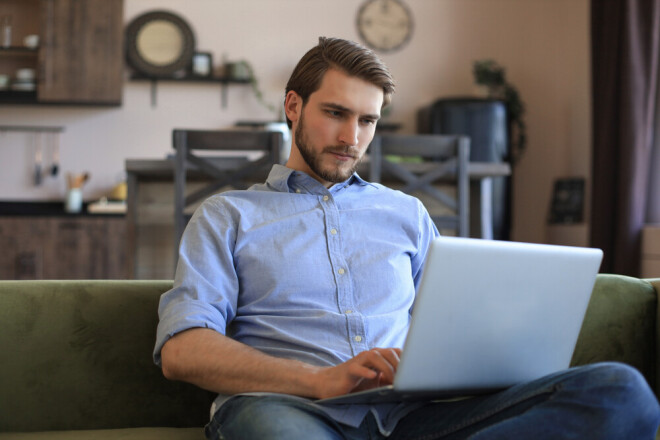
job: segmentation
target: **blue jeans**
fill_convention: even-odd
[[[532,439],[536,440],[581,439],[654,439],[660,420],[660,408],[656,398],[643,377],[637,370],[623,364],[613,363],[599,363],[570,369],[528,383],[515,386],[500,392],[454,402],[434,402],[417,409],[401,419],[389,439],[469,439],[473,440],[496,439]],[[349,427],[336,422],[320,410],[299,401],[275,396],[258,397],[242,396],[233,399],[222,406],[206,428],[207,438],[215,440],[264,439],[312,439],[316,440],[357,439],[380,439],[384,438],[370,412],[358,428]]]

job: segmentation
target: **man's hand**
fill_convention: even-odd
[[[376,348],[360,353],[353,358],[337,366],[324,368],[320,370],[317,384],[318,388],[316,393],[318,398],[326,398],[357,391],[365,390],[392,383],[400,358],[401,350],[397,348]]]

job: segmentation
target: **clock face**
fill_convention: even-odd
[[[402,47],[411,37],[413,28],[412,15],[404,3],[400,0],[368,0],[361,6],[357,16],[357,26],[361,37],[367,45],[374,49],[385,52],[393,51]]]

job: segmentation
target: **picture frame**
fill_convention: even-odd
[[[213,74],[213,58],[211,52],[194,52],[192,59],[191,70],[191,74],[196,77],[211,77]]]
[[[581,223],[584,219],[585,179],[580,177],[575,178],[561,178],[556,180],[554,184],[553,192],[550,210],[549,221],[550,224],[576,224]]]

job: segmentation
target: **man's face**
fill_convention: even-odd
[[[383,91],[378,87],[361,79],[350,76],[338,70],[330,69],[324,76],[320,88],[312,94],[304,105],[294,91],[293,103],[287,95],[287,114],[293,122],[294,140],[292,151],[287,166],[294,169],[308,173],[326,186],[346,180],[356,169],[374,135],[376,123],[380,116],[380,111],[383,101]]]

